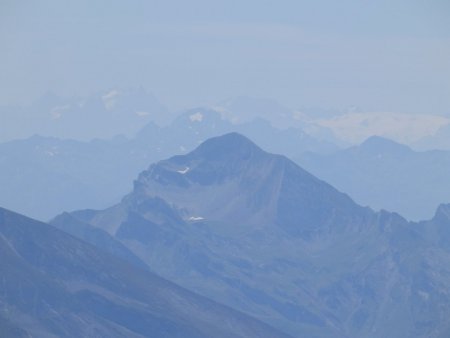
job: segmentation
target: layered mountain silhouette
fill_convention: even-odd
[[[438,238],[450,224],[448,206],[443,205],[430,222],[410,223],[397,214],[384,211],[378,213],[358,205],[347,196],[307,172],[285,157],[266,153],[241,134],[233,133],[207,140],[192,152],[155,163],[139,175],[134,184],[134,190],[118,204],[102,211],[84,210],[62,215],[54,220],[53,224],[60,227],[71,222],[75,225],[64,229],[77,236],[84,237],[77,229],[76,222],[81,222],[84,228],[98,231],[125,246],[151,269],[171,281],[249,314],[295,336],[334,337],[446,337],[450,332],[450,302],[448,277],[450,273],[450,246]]]
[[[84,207],[103,208],[120,201],[121,197],[132,188],[132,181],[137,174],[150,163],[158,159],[156,147],[144,144],[132,144],[130,140],[120,137],[110,140],[96,140],[89,142],[82,142],[37,136],[31,138],[0,144],[0,184],[3,188],[0,193],[0,204],[4,207],[38,219],[44,222],[63,210],[73,210]]]
[[[261,120],[235,125],[223,118],[219,112],[204,108],[199,108],[186,111],[176,118],[169,126],[161,127],[150,121],[133,139],[120,136],[110,139],[98,139],[86,142],[38,136],[0,144],[0,184],[3,188],[0,192],[0,205],[44,221],[63,211],[85,208],[104,208],[117,202],[132,189],[132,180],[151,163],[179,153],[185,153],[195,148],[202,142],[211,137],[237,130],[254,139],[270,150],[292,156],[297,155],[304,151],[318,151],[335,149],[331,144],[316,140],[297,129],[280,130],[273,127],[266,121]]]
[[[156,99],[153,95],[142,87],[135,88],[112,88],[104,91],[92,93],[83,97],[62,97],[51,92],[47,93],[27,106],[0,106],[0,114],[3,118],[0,127],[0,140],[2,141],[18,138],[26,138],[37,133],[45,136],[69,138],[79,140],[89,140],[95,138],[109,138],[119,134],[133,135],[146,123],[150,121],[166,122],[170,121],[167,108]]]
[[[385,138],[375,136],[368,139],[360,145],[328,154],[320,154],[308,153],[296,158],[298,163],[317,176],[343,191],[347,193],[359,203],[377,209],[384,209],[397,212],[412,220],[416,220],[431,218],[435,210],[440,203],[450,203],[450,181],[447,177],[450,166],[450,151],[426,151],[420,152],[414,151],[408,147]]]
[[[172,283],[65,233],[47,224],[41,223],[4,209],[0,209],[0,263],[2,274],[0,288],[0,337],[191,337],[281,337],[285,335],[250,317],[181,288]]]

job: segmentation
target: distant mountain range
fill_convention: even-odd
[[[224,118],[235,124],[250,122],[255,119],[263,119],[269,122],[275,127],[283,129],[291,127],[300,127],[300,121],[295,121],[293,118],[293,110],[284,106],[273,99],[263,98],[255,98],[243,96],[239,96],[222,101],[211,107],[213,109],[221,113]]]
[[[110,255],[51,226],[0,208],[0,263],[2,274],[0,286],[0,334],[1,338],[34,337],[203,337],[249,337],[288,337],[282,333],[248,316],[188,291],[143,269],[134,266],[114,256]]]
[[[345,109],[308,107],[287,107],[273,99],[242,96],[236,96],[215,103],[201,104],[202,109],[219,112],[222,120],[235,125],[250,123],[254,120],[262,119],[277,129],[299,129],[310,138],[342,147],[355,145],[372,136],[379,135],[408,145],[419,150],[429,150],[433,149],[450,150],[450,118],[443,115],[367,111],[357,107],[350,107]],[[152,122],[159,126],[167,126],[179,115],[179,111],[171,111],[150,92],[142,87],[133,88],[111,88],[84,96],[64,97],[49,92],[27,105],[0,105],[0,142],[23,139],[36,135],[84,141],[95,139],[106,139],[121,135],[132,137],[148,123]],[[242,133],[242,130],[232,129]]]
[[[13,139],[26,138],[36,134],[54,137],[75,139],[87,141],[96,138],[110,138],[118,134],[133,135],[147,123],[153,121],[160,123],[169,122],[173,116],[169,116],[167,108],[158,101],[153,95],[142,88],[132,88],[128,89],[112,89],[101,92],[93,93],[85,97],[73,97],[65,98],[49,92],[28,106],[0,106],[0,141],[2,142]]]
[[[449,140],[450,132],[450,120],[449,116],[435,115],[429,113],[423,114],[419,114],[392,112],[377,112],[349,111],[338,115],[315,118],[313,116],[309,123],[326,129],[332,132],[335,138],[350,145],[354,145],[359,143],[372,136],[379,135],[390,139],[426,150],[435,149],[444,149],[449,150],[450,144],[443,144],[443,138]]]
[[[169,125],[162,128],[150,121],[134,138],[117,137],[107,140],[95,140],[88,142],[36,136],[26,139],[0,144],[0,184],[3,188],[0,192],[0,205],[41,220],[47,220],[59,212],[84,208],[103,208],[119,201],[121,197],[132,189],[132,180],[152,162],[180,153],[185,153],[193,149],[208,138],[232,131],[240,131],[274,152],[279,152],[291,156],[296,156],[305,151],[328,152],[337,148],[330,143],[319,141],[294,128],[282,130],[274,128],[263,119],[236,125],[223,118],[220,112],[204,108],[199,108],[184,112]]]
[[[450,203],[450,181],[448,177],[450,166],[450,151],[431,151],[417,152],[406,146],[381,137],[371,137],[360,145],[328,154],[308,153],[296,158],[297,162],[318,177],[328,182],[340,190],[346,192],[359,203],[377,209],[384,209],[397,212],[410,219],[417,220],[431,218],[439,203]]]
[[[422,150],[436,149],[445,150],[450,150],[450,123],[441,127],[434,135],[430,135],[419,140],[415,143],[413,145],[415,149]]]
[[[315,175],[347,193],[359,203],[374,208],[398,212],[411,220],[429,219],[439,203],[450,202],[450,187],[446,178],[450,162],[450,151],[430,151],[418,152],[387,139],[375,136],[360,145],[341,150],[331,143],[313,138],[298,128],[276,129],[266,120],[258,119],[234,125],[224,112],[205,108],[198,108],[183,112],[169,125],[162,128],[151,121],[132,138],[120,136],[114,138],[87,142],[35,136],[27,139],[0,144],[0,185],[5,188],[0,191],[0,205],[42,220],[47,220],[59,212],[86,208],[104,208],[119,201],[121,197],[132,189],[131,182],[148,164],[176,154],[185,154],[207,139],[221,134],[236,131],[248,137],[269,151],[285,155],[293,159]]]
[[[191,290],[242,311],[297,337],[449,337],[450,330],[450,205],[441,205],[430,222],[411,223],[395,213],[373,211],[355,203],[347,196],[307,172],[285,157],[266,153],[242,135],[232,133],[207,140],[192,152],[155,163],[139,175],[132,192],[116,205],[102,211],[86,210],[63,214],[53,220],[53,225],[121,257],[128,255],[124,250],[117,251],[118,246],[125,247],[154,272]]]

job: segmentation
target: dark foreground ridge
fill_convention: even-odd
[[[283,334],[250,317],[190,292],[145,270],[133,266],[51,226],[0,208],[0,257],[2,276],[0,287],[0,337],[7,337],[191,337],[283,337]]]

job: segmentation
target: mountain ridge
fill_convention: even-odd
[[[437,318],[437,307],[420,309],[421,299],[407,296],[406,287],[416,294],[423,292],[420,280],[426,280],[428,287],[426,292],[434,297],[445,282],[446,269],[437,262],[446,261],[446,242],[435,247],[436,235],[426,229],[445,229],[446,220],[440,225],[431,222],[428,226],[410,223],[400,215],[386,211],[376,212],[356,204],[346,195],[307,172],[285,157],[265,152],[245,137],[235,134],[228,134],[207,141],[191,153],[176,156],[154,163],[137,178],[133,192],[124,197],[120,203],[106,210],[81,212],[82,220],[95,228],[103,229],[128,248],[157,273],[190,289],[245,312],[295,336],[300,332],[321,337],[395,336],[404,331],[413,336],[423,336],[422,332],[429,333],[426,322],[415,325],[415,315],[434,319],[432,325],[437,332],[445,332],[445,323]],[[446,309],[450,299],[441,296],[442,309]],[[415,310],[413,318],[406,315]]]
[[[340,190],[346,192],[361,205],[370,205],[374,210],[384,209],[400,213],[409,220],[418,221],[431,218],[439,204],[450,202],[450,182],[447,178],[450,165],[450,151],[415,151],[408,147],[393,141],[378,137],[374,137],[367,140],[359,146],[352,147],[329,154],[319,154],[307,153],[295,158],[296,162],[318,177],[328,182]]]
[[[0,207],[0,254],[4,273],[0,295],[2,326],[13,334],[18,326],[29,335],[40,337],[96,337],[100,336],[115,337],[141,337],[145,336],[172,337],[252,337],[256,336],[269,337],[287,336],[258,321],[234,310],[192,293],[154,274],[130,264],[47,224],[39,222]]]
[[[282,218],[279,223],[284,226],[289,225],[292,234],[296,233],[295,224],[308,223],[308,217],[318,217],[337,205],[343,208],[332,211],[339,217],[339,212],[364,214],[370,211],[366,209],[361,209],[346,195],[339,192],[326,183],[317,179],[283,156],[266,153],[247,138],[237,133],[230,133],[207,140],[194,150],[186,155],[180,155],[158,162],[140,174],[134,185],[134,191],[131,195],[157,196],[185,211],[188,217],[199,217],[212,220],[220,218],[237,223],[277,223],[276,217]],[[302,200],[307,207],[292,208],[291,213],[277,210],[288,203],[294,193],[297,200]],[[185,195],[190,188],[192,195],[201,195],[205,202],[195,207],[187,200],[180,201],[178,196]],[[332,208],[327,200],[301,192],[310,189],[332,197],[336,203]],[[299,179],[287,181],[290,177],[299,177]],[[279,198],[284,201],[279,203]],[[346,212],[346,208],[352,210]]]

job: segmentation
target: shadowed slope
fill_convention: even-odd
[[[0,328],[12,334],[17,326],[35,337],[220,337],[281,337],[281,333],[247,316],[187,291],[153,274],[135,267],[46,224],[42,223],[0,208],[0,258],[2,269],[2,281],[0,288],[1,317]]]

